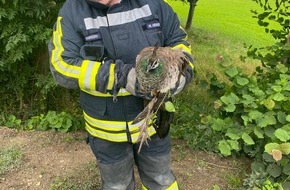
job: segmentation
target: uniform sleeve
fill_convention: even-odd
[[[160,9],[161,9],[160,14],[162,20],[161,21],[162,30],[164,35],[165,46],[170,46],[174,48],[174,49],[179,48],[181,48],[187,54],[185,55],[189,57],[189,60],[193,60],[191,53],[191,46],[189,42],[188,41],[187,34],[183,28],[181,27],[180,22],[176,14],[171,7],[166,1],[161,0]],[[191,66],[193,70],[193,63],[190,64]]]
[[[164,36],[165,46],[170,46],[174,49],[182,49],[185,55],[187,56],[189,63],[185,71],[186,79],[186,87],[192,79],[193,77],[193,72],[194,66],[193,64],[194,60],[191,53],[191,46],[188,40],[187,34],[183,28],[181,27],[180,22],[176,14],[171,7],[166,1],[161,0],[160,12],[161,16],[161,23],[162,29]]]
[[[97,87],[97,81],[96,80],[99,69],[101,65],[101,62],[88,60],[83,58],[80,53],[81,47],[85,44],[82,35],[75,29],[78,27],[76,23],[75,24],[69,19],[69,15],[63,14],[63,11],[61,11],[59,17],[58,17],[53,30],[53,35],[48,45],[50,61],[50,68],[53,76],[59,85],[68,88],[78,88],[91,91],[96,91]],[[112,74],[109,79],[108,89],[113,88],[114,74]],[[110,73],[113,73],[114,69],[114,65],[113,63],[110,69]]]

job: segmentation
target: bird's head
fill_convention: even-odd
[[[146,71],[148,73],[152,71],[157,68],[160,64],[160,63],[159,59],[155,59],[153,60],[149,59]]]

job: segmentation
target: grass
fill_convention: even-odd
[[[62,177],[56,177],[50,186],[50,190],[56,190],[60,189],[65,190],[82,190],[99,189],[101,181],[99,170],[96,167],[96,162],[92,162],[87,164],[80,167],[77,171],[73,173],[68,176]]]
[[[1,175],[13,169],[15,169],[19,167],[20,166],[22,157],[22,153],[20,149],[13,147],[10,148],[1,150],[0,151],[0,175]]]
[[[262,47],[271,43],[272,37],[266,34],[263,28],[257,24],[257,20],[252,17],[251,9],[259,9],[259,6],[250,0],[246,1],[234,0],[200,0],[197,5],[194,17],[193,26],[188,33],[189,39],[192,45],[192,51],[195,61],[195,77],[189,88],[180,95],[176,97],[176,102],[177,110],[174,125],[171,131],[174,138],[184,138],[192,148],[198,148],[210,150],[215,150],[216,134],[213,133],[210,128],[200,124],[201,116],[209,113],[213,110],[213,102],[217,99],[216,94],[211,94],[206,90],[210,87],[205,85],[201,87],[202,81],[210,82],[208,77],[212,74],[216,75],[219,80],[231,84],[227,77],[223,73],[221,65],[237,65],[247,74],[252,74],[255,70],[256,66],[260,64],[257,60],[247,58],[244,63],[239,57],[246,56],[247,50],[244,45],[253,45],[256,47]],[[182,25],[186,22],[189,6],[180,1],[168,0],[168,1],[180,18]]]
[[[256,19],[252,18],[253,14],[252,15],[251,10],[260,10],[259,6],[251,0],[242,1],[240,0],[200,0],[197,4],[194,15],[193,22],[193,27],[217,34],[219,36],[234,43],[245,43],[249,45],[255,45],[259,47],[273,43],[273,40],[269,34],[264,33],[264,28],[260,27],[257,23]],[[182,1],[168,0],[169,4],[171,5],[178,15],[182,23],[186,22],[189,6],[181,2]]]

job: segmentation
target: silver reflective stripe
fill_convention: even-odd
[[[132,10],[124,12],[109,14],[107,16],[101,17],[100,16],[94,19],[92,18],[86,18],[84,19],[85,25],[87,30],[92,29],[98,29],[101,27],[113,26],[120,25],[128,23],[133,22],[141,18],[144,18],[149,16],[152,15],[149,5],[146,5],[140,8],[136,8]],[[109,23],[108,25],[107,19],[108,18]]]
[[[90,89],[90,80],[92,76],[91,77],[93,70],[93,68],[95,64],[93,61],[90,61],[86,70],[85,78],[84,80],[84,84],[85,88]]]

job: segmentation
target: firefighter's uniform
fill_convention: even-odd
[[[144,189],[178,189],[175,178],[170,169],[170,146],[169,137],[159,140],[153,127],[148,127],[148,134],[153,137],[149,142],[151,148],[142,148],[142,152],[137,156],[131,148],[137,146],[136,142],[139,135],[138,129],[140,124],[131,125],[132,121],[144,108],[143,98],[134,96],[122,88],[117,95],[117,101],[113,101],[112,94],[115,79],[114,72],[114,63],[108,69],[107,93],[100,93],[97,89],[97,76],[103,60],[113,60],[120,59],[126,64],[135,64],[135,59],[140,50],[148,46],[170,46],[174,48],[182,48],[187,54],[191,52],[190,45],[186,40],[186,34],[180,26],[177,16],[173,12],[168,4],[162,0],[123,0],[118,4],[108,7],[99,3],[88,0],[67,0],[60,11],[57,21],[54,27],[53,36],[49,44],[51,71],[57,83],[67,88],[80,88],[80,101],[84,114],[86,129],[90,135],[90,144],[99,162],[103,181],[102,189],[134,189],[134,185],[132,165],[134,157],[138,166]],[[159,146],[160,142],[164,147]],[[187,81],[191,80],[190,76]]]

